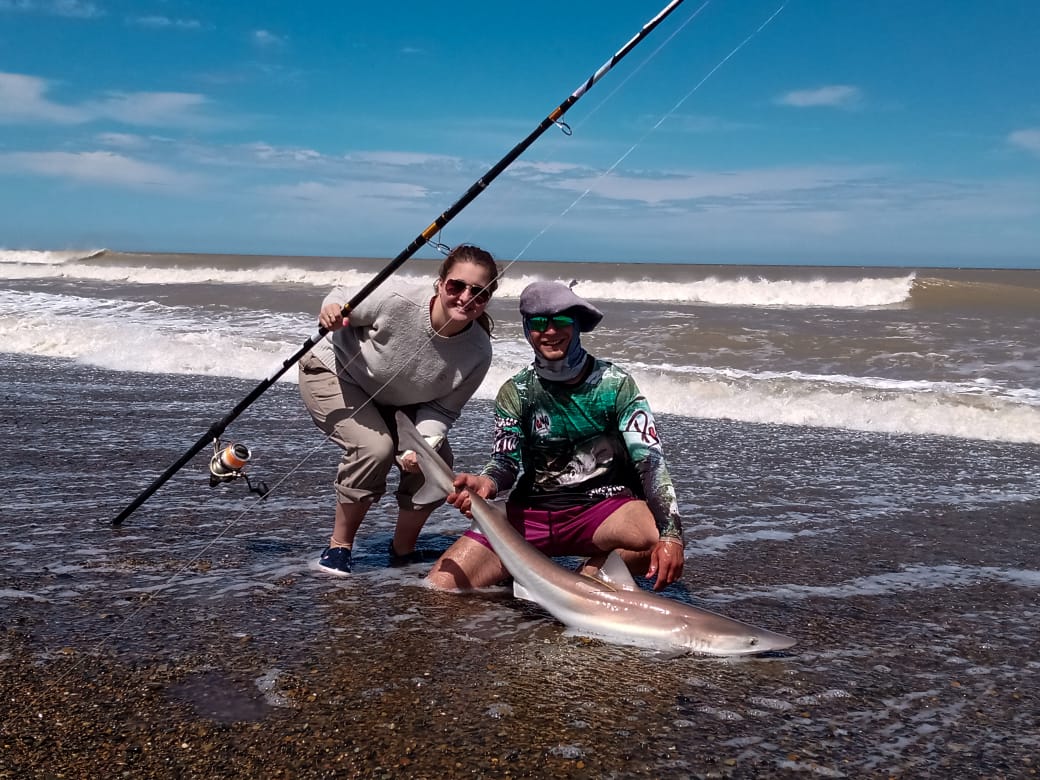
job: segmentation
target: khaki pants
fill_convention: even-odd
[[[334,485],[340,503],[357,503],[378,500],[386,491],[387,477],[392,466],[397,466],[397,433],[393,418],[395,408],[377,405],[358,385],[341,379],[310,352],[299,361],[299,387],[302,398],[314,422],[343,451]],[[422,509],[432,505],[418,506],[411,499],[424,483],[422,475],[402,471],[396,496],[398,505],[404,509]],[[446,438],[438,449],[438,453],[451,468],[454,456]],[[414,408],[405,407],[400,410],[414,418]]]

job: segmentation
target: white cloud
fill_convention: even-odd
[[[589,190],[596,197],[612,201],[634,201],[653,206],[684,201],[728,199],[737,201],[749,198],[828,189],[877,176],[880,169],[856,166],[842,167],[807,166],[798,168],[752,169],[724,172],[697,172],[678,175],[646,177],[619,174],[578,176],[565,177],[549,183],[552,187],[569,191],[582,192]]]
[[[1040,156],[1040,128],[1029,128],[1015,131],[1008,135],[1008,139],[1009,143],[1014,146],[1038,156]]]
[[[279,36],[267,30],[262,29],[258,29],[253,31],[251,38],[255,45],[262,47],[275,47],[283,45],[287,40],[283,37]]]
[[[111,152],[99,151],[74,153],[66,152],[24,152],[0,154],[0,171],[30,173],[97,184],[106,184],[137,189],[186,189],[196,182],[194,177],[160,165],[141,161]]]
[[[218,121],[203,114],[203,110],[208,104],[208,99],[203,95],[195,93],[164,92],[107,93],[100,98],[76,104],[63,104],[49,99],[46,95],[51,83],[38,77],[21,74],[0,72],[0,123],[37,123],[80,124],[92,121],[111,120],[131,125],[208,127],[216,125]]]
[[[797,107],[819,107],[852,108],[860,103],[863,94],[858,87],[845,85],[830,85],[812,89],[791,91],[777,98],[775,102],[781,105]]]
[[[7,11],[44,14],[74,18],[96,18],[104,15],[104,11],[95,4],[81,0],[0,0],[0,11]]]
[[[110,92],[103,99],[90,102],[84,105],[93,118],[105,118],[133,125],[172,125],[176,126],[209,124],[213,121],[202,116],[199,112],[209,102],[205,96],[195,93],[163,92],[142,92],[130,93]]]
[[[109,132],[98,134],[97,139],[102,145],[116,148],[133,149],[138,149],[143,148],[148,145],[148,140],[140,135],[121,133]]]
[[[173,19],[169,17],[156,15],[150,16],[128,17],[126,21],[130,24],[142,27],[160,29],[169,28],[187,30],[192,29],[201,29],[203,24],[199,21],[194,19]]]
[[[397,200],[402,199],[413,201],[425,198],[429,191],[420,185],[410,183],[357,180],[344,182],[328,183],[311,181],[270,188],[268,192],[288,199],[302,201],[336,210],[350,204],[373,199]]]
[[[98,8],[94,3],[86,2],[79,0],[52,0],[52,2],[42,4],[49,8],[51,13],[61,16],[80,18],[94,18],[104,15],[104,11]]]
[[[48,87],[46,80],[37,77],[13,73],[0,72],[0,122],[45,122],[69,124],[79,123],[88,120],[87,115],[79,108],[61,105],[46,98],[45,93]]]
[[[368,236],[400,236],[402,229],[412,236],[419,225],[426,224],[432,210],[429,204],[429,191],[420,185],[404,182],[384,182],[367,179],[340,179],[323,181],[313,180],[264,188],[255,193],[261,198],[255,211],[264,215],[264,225],[281,225],[281,230],[304,236],[338,235],[355,233]]]
[[[311,162],[323,159],[322,155],[314,150],[302,148],[278,148],[262,142],[255,142],[244,147],[259,159],[265,161]]]
[[[344,158],[351,162],[370,163],[393,166],[441,165],[446,164],[457,167],[462,161],[456,157],[427,153],[402,152],[394,151],[372,151],[347,154]]]
[[[516,173],[524,174],[531,172],[537,175],[552,175],[567,172],[583,168],[576,163],[556,162],[534,161],[517,161],[510,166],[510,170]]]

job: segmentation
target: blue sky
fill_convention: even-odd
[[[126,250],[390,257],[400,251],[663,7],[665,0],[397,3],[142,0],[0,0],[0,246],[15,249],[108,248]],[[443,243],[476,242],[507,258],[649,262],[1040,266],[1040,4],[1034,0],[788,0],[689,0],[567,113],[571,137],[552,128],[442,232]]]

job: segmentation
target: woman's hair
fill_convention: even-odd
[[[498,289],[499,269],[492,255],[488,252],[474,245],[466,244],[460,244],[450,251],[440,266],[438,273],[438,281],[444,282],[456,264],[464,262],[472,263],[482,267],[489,273],[491,280],[486,288],[493,294]],[[493,320],[485,309],[475,321],[490,335],[492,333],[494,325]]]

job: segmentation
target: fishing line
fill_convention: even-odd
[[[639,138],[606,170],[597,177],[592,184],[558,215],[547,223],[539,232],[535,234],[514,258],[501,267],[493,281],[499,281],[536,241],[557,224],[591,192],[599,182],[613,171],[668,119],[720,69],[775,19],[786,6],[785,1],[757,28],[740,42],[713,67],[649,129]],[[663,49],[698,16],[711,1],[706,1],[697,9],[630,74],[586,115],[576,127],[580,127]],[[311,458],[319,447],[314,447],[277,485],[281,483]],[[404,369],[401,368],[377,390],[377,394],[391,384]],[[443,254],[447,245],[431,239],[428,243]],[[427,342],[416,350],[411,357],[415,359],[435,338],[431,337]],[[350,415],[349,420],[375,399],[370,395],[365,403]],[[318,446],[330,440],[332,434],[328,434]],[[337,372],[340,379],[347,378]],[[352,364],[359,355],[351,359]],[[250,508],[242,512],[241,518]]]
[[[772,22],[785,7],[785,2],[777,10],[721,60],[689,91],[581,194],[558,215],[530,239],[517,255],[500,270],[499,278],[526,253],[532,245],[570,212],[582,200],[593,191],[597,183],[612,172],[669,118],[727,62]],[[240,522],[243,517],[254,510],[263,497],[257,497],[233,519],[216,536],[164,582],[162,587],[169,587]],[[583,119],[579,126],[583,124],[699,15],[711,0],[706,0],[684,23],[663,42],[620,84]],[[267,494],[276,493],[286,480],[302,468],[332,436],[326,435],[271,487]],[[140,606],[119,625],[94,649],[99,650],[128,623],[153,602],[150,596],[148,601]],[[602,68],[575,95],[580,97],[604,72]],[[371,396],[350,417],[375,400]],[[384,388],[394,381],[399,374],[394,374],[380,389]],[[432,341],[432,336],[423,347],[416,351],[415,356]]]
[[[503,273],[523,257],[533,244],[557,224],[586,197],[609,175],[614,171],[654,132],[670,117],[720,69],[773,21],[786,8],[787,2],[784,2],[757,28],[738,44],[713,67],[651,127],[630,146],[612,165],[597,176],[589,186],[571,203],[552,219],[523,246],[513,259],[506,264]]]
[[[427,227],[384,268],[343,306],[344,317],[414,254],[477,197],[531,145],[550,127],[557,124],[565,112],[678,7],[683,0],[670,0],[666,6],[660,11],[562,102],[558,105],[527,135],[481,177],[457,200]],[[111,522],[112,527],[117,527],[187,463],[207,446],[219,441],[221,434],[237,417],[268,389],[320,340],[329,333],[325,328],[319,328],[296,352],[285,360],[220,420],[214,423],[196,442],[125,507]],[[166,587],[180,576],[220,539],[226,535],[252,507],[244,510],[201,550],[167,580]],[[105,647],[118,632],[154,601],[150,593],[148,598],[96,646],[96,650]],[[277,483],[276,488],[300,467],[325,442],[322,441]],[[58,677],[51,685],[64,679],[83,662],[84,658]],[[40,697],[34,697],[29,707],[33,707]],[[252,505],[263,499],[258,497]]]
[[[48,682],[43,691],[31,701],[27,708],[31,710],[42,697],[85,664],[91,658],[99,655],[118,636],[148,608],[158,605],[157,594],[168,589],[180,579],[220,541],[248,514],[254,511],[257,507],[268,495],[275,494],[284,483],[307,463],[330,438],[327,434],[290,469],[270,487],[268,493],[254,498],[211,539],[167,578],[148,592],[144,593],[139,604],[101,639],[64,671]],[[0,730],[1,734],[11,719],[6,719]],[[36,717],[43,719],[43,713],[36,713]]]
[[[614,88],[598,103],[592,108],[573,127],[574,131],[580,128],[586,123],[623,88],[666,47],[693,22],[696,17],[710,4],[711,0],[705,0],[703,4],[699,7],[684,21],[641,62]]]
[[[642,61],[628,75],[573,126],[561,121],[555,123],[564,135],[570,137],[574,131],[581,128],[633,78],[640,72],[689,25],[710,4],[712,0],[704,0],[701,6],[696,9],[692,14]],[[479,222],[472,223],[471,233],[478,233],[488,221],[486,217]],[[432,240],[427,242],[445,255],[447,248],[445,244]],[[519,254],[514,258],[514,262],[520,258]],[[549,149],[553,148],[553,144],[549,143]],[[513,263],[508,263],[507,268]]]
[[[639,146],[672,115],[717,71],[770,23],[786,7],[785,2],[774,13],[715,66],[681,99],[603,173],[572,203],[532,238],[513,259],[500,269],[497,279],[524,255],[531,245],[562,219],[593,190],[596,184],[613,171]],[[147,608],[155,604],[155,595],[159,590],[168,588],[181,577],[222,539],[249,513],[254,510],[263,497],[257,497],[234,518],[212,539],[168,578],[135,609],[99,643],[92,648],[95,654],[106,647],[122,630]],[[586,121],[685,28],[711,1],[707,0],[638,67],[584,118],[579,126],[583,125]],[[272,486],[267,495],[274,493],[293,475],[303,467],[331,437],[326,435]],[[583,94],[616,62],[616,58],[603,67],[572,95],[572,102]],[[60,675],[51,684],[58,684],[87,661],[85,656]],[[355,414],[374,400],[371,395]],[[557,124],[562,111],[556,116],[550,115],[553,124]],[[397,377],[396,373],[380,389],[386,388]],[[443,225],[435,222],[428,230],[436,226],[438,235]],[[137,506],[132,505],[119,517],[124,517]],[[487,186],[483,179],[479,184],[483,187]],[[431,338],[420,350],[429,345]],[[433,242],[424,237],[424,242]],[[275,381],[276,376],[269,381]]]
[[[228,535],[246,516],[256,510],[261,502],[271,495],[275,495],[288,479],[299,471],[331,438],[331,434],[326,434],[262,495],[254,498],[211,539],[167,578],[144,595],[139,604],[115,626],[104,637],[79,659],[50,683],[56,686],[78,669],[92,656],[96,656],[144,612],[158,603],[156,595],[170,588],[180,579],[218,543]],[[393,383],[404,369],[403,366],[350,414],[348,420],[352,418],[374,401],[374,396]],[[415,351],[412,357],[416,357],[451,323],[446,323]],[[344,371],[361,356],[358,352],[342,367]],[[36,697],[30,706],[30,710],[40,698]],[[337,371],[337,377],[350,379]],[[470,327],[481,327],[474,322]],[[37,717],[42,717],[42,713],[37,713]]]
[[[536,127],[478,179],[450,206],[419,234],[343,306],[343,316],[347,315],[392,274],[471,203],[550,127],[556,124],[563,115],[673,12],[684,0],[671,0],[662,9],[575,90],[538,123]],[[321,326],[297,351],[283,361],[280,367],[270,374],[220,420],[216,422],[184,453],[149,485],[111,521],[112,527],[117,527],[198,453],[220,435],[233,421],[322,339],[329,332]]]
[[[156,603],[156,594],[171,587],[247,516],[258,508],[261,502],[271,495],[276,495],[282,486],[308,462],[331,438],[331,434],[326,434],[287,471],[270,486],[265,494],[251,499],[249,503],[200,549],[142,599],[141,603],[92,648],[92,653],[97,654],[103,649],[145,610]],[[349,415],[349,420],[373,402],[376,395],[393,383],[403,370],[403,366],[389,378],[371,395]],[[451,323],[446,323],[415,351],[412,357],[417,357]],[[79,661],[55,680],[56,684],[77,669],[83,661]],[[343,372],[361,357],[359,352],[341,367]],[[349,376],[337,370],[337,377],[350,381]]]

